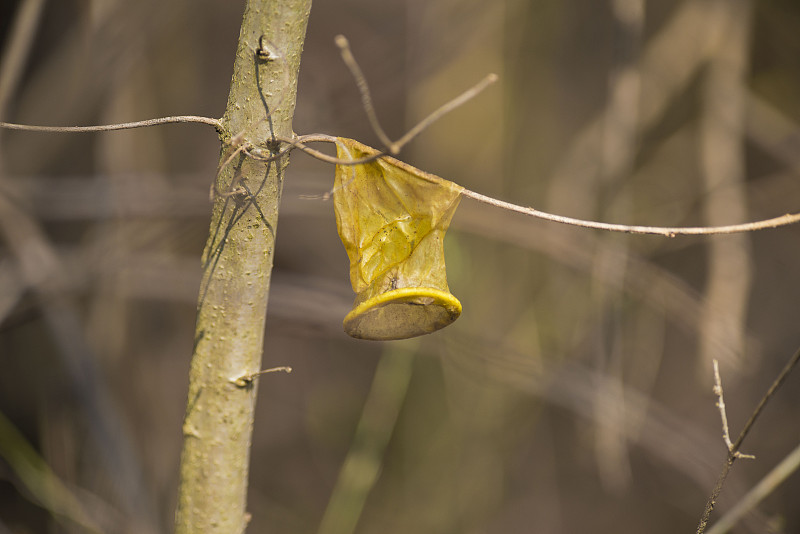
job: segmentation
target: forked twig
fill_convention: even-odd
[[[718,397],[717,404],[720,414],[723,433],[723,439],[730,454],[737,458],[755,459],[755,456],[741,453],[734,445],[731,441],[724,398],[718,361],[714,358],[713,365],[715,384],[713,390]]]
[[[398,155],[401,149],[420,133],[443,116],[472,99],[499,78],[496,74],[491,73],[474,86],[455,98],[440,107],[413,127],[397,141],[392,141],[385,132],[378,119],[372,101],[371,93],[367,82],[360,67],[352,53],[347,39],[342,35],[336,35],[335,42],[340,49],[343,60],[353,76],[362,98],[362,103],[368,119],[373,130],[388,153],[392,155]]]
[[[760,415],[767,403],[777,391],[800,360],[800,348],[792,356],[760,401],[756,407],[737,438],[728,448],[728,454],[721,472],[707,501],[695,534],[703,534],[725,481],[736,459],[742,455],[735,454],[740,448],[743,441]],[[721,386],[717,398],[721,398]],[[715,383],[715,393],[717,393],[717,384]]]
[[[746,493],[744,497],[717,521],[713,524],[706,534],[722,534],[729,531],[743,516],[751,510],[781,484],[800,467],[800,444],[751,489]]]

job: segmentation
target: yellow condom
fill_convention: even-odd
[[[344,329],[347,334],[360,339],[388,340],[409,338],[433,332],[453,322],[461,313],[461,304],[449,291],[446,276],[443,248],[443,238],[460,200],[462,188],[454,183],[424,172],[392,158],[385,156],[367,163],[355,165],[337,165],[333,195],[338,231],[350,260],[350,278],[356,297],[353,310],[344,318]],[[375,154],[379,151],[350,139],[337,138],[337,154],[340,159],[356,160]]]

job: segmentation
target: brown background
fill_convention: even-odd
[[[737,236],[673,238],[616,235],[540,222],[463,200],[445,243],[450,286],[465,308],[457,323],[416,343],[363,343],[344,336],[340,325],[352,302],[346,255],[337,237],[331,203],[317,198],[332,186],[332,167],[295,152],[285,182],[263,366],[291,365],[294,373],[267,375],[260,383],[250,485],[251,532],[310,533],[318,529],[365,405],[392,439],[370,461],[383,467],[358,521],[357,533],[693,532],[725,455],[712,386],[711,359],[719,358],[733,434],[737,431],[800,341],[800,226]],[[500,82],[420,135],[400,159],[485,194],[565,215],[619,223],[670,225],[731,224],[798,211],[800,195],[800,5],[795,1],[659,0],[590,2],[583,0],[317,0],[312,10],[299,85],[295,132],[345,135],[376,146],[352,79],[332,43],[335,34],[346,34],[367,78],[384,128],[395,138],[441,104],[493,71]],[[212,127],[172,125],[127,132],[61,135],[0,131],[0,192],[24,214],[5,221],[0,240],[0,410],[38,452],[80,504],[52,516],[20,478],[18,461],[0,457],[0,533],[81,531],[70,518],[81,507],[105,533],[171,530],[201,252],[209,225],[208,193],[220,149]],[[183,114],[220,116],[224,109],[243,3],[215,0],[65,1],[46,2],[25,68],[0,112],[6,120],[30,124],[87,125]],[[800,442],[800,377],[791,376],[743,446],[758,459],[736,463],[718,508],[723,513]],[[736,532],[800,532],[800,480],[795,474],[737,527]],[[36,281],[24,269],[9,234],[48,257],[49,278]],[[18,2],[0,2],[0,30],[6,47]],[[394,397],[397,408],[368,396],[379,360],[390,370],[375,396]]]

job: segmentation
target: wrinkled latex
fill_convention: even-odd
[[[443,247],[443,238],[460,200],[462,188],[454,183],[424,172],[392,158],[385,156],[367,163],[355,165],[337,165],[333,195],[338,231],[350,260],[350,279],[356,295],[354,308],[344,319],[344,329],[351,336],[363,339],[402,339],[430,333],[451,323],[461,314],[461,304],[449,291],[446,276]],[[376,150],[350,139],[337,138],[337,154],[340,159],[356,160],[375,154]]]

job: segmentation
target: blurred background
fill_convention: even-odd
[[[265,375],[259,386],[249,497],[250,532],[313,533],[662,533],[693,532],[726,455],[713,386],[712,359],[719,361],[734,436],[800,342],[800,226],[730,236],[669,238],[612,234],[540,222],[463,199],[445,243],[450,289],[463,302],[463,316],[449,328],[417,340],[381,343],[349,339],[340,324],[352,303],[346,255],[337,235],[331,202],[321,198],[332,187],[333,167],[296,152],[286,177],[265,340],[264,367],[290,365],[294,373]],[[563,215],[617,223],[680,226],[731,224],[776,216],[800,209],[800,4],[794,0],[496,0],[315,0],[300,75],[294,131],[346,136],[377,146],[352,79],[332,42],[336,33],[346,35],[371,87],[378,115],[393,138],[492,71],[501,81],[423,133],[403,151],[400,159],[478,192]],[[195,124],[93,134],[55,134],[0,131],[0,533],[76,532],[151,533],[171,531],[202,250],[210,221],[208,194],[221,148],[213,128]],[[198,0],[3,0],[0,4],[0,118],[26,124],[91,125],[182,114],[223,115],[244,1]],[[800,443],[800,377],[793,375],[769,405],[743,446],[758,459],[736,462],[713,517],[723,514]],[[735,527],[734,532],[800,532],[800,478],[793,474]]]

